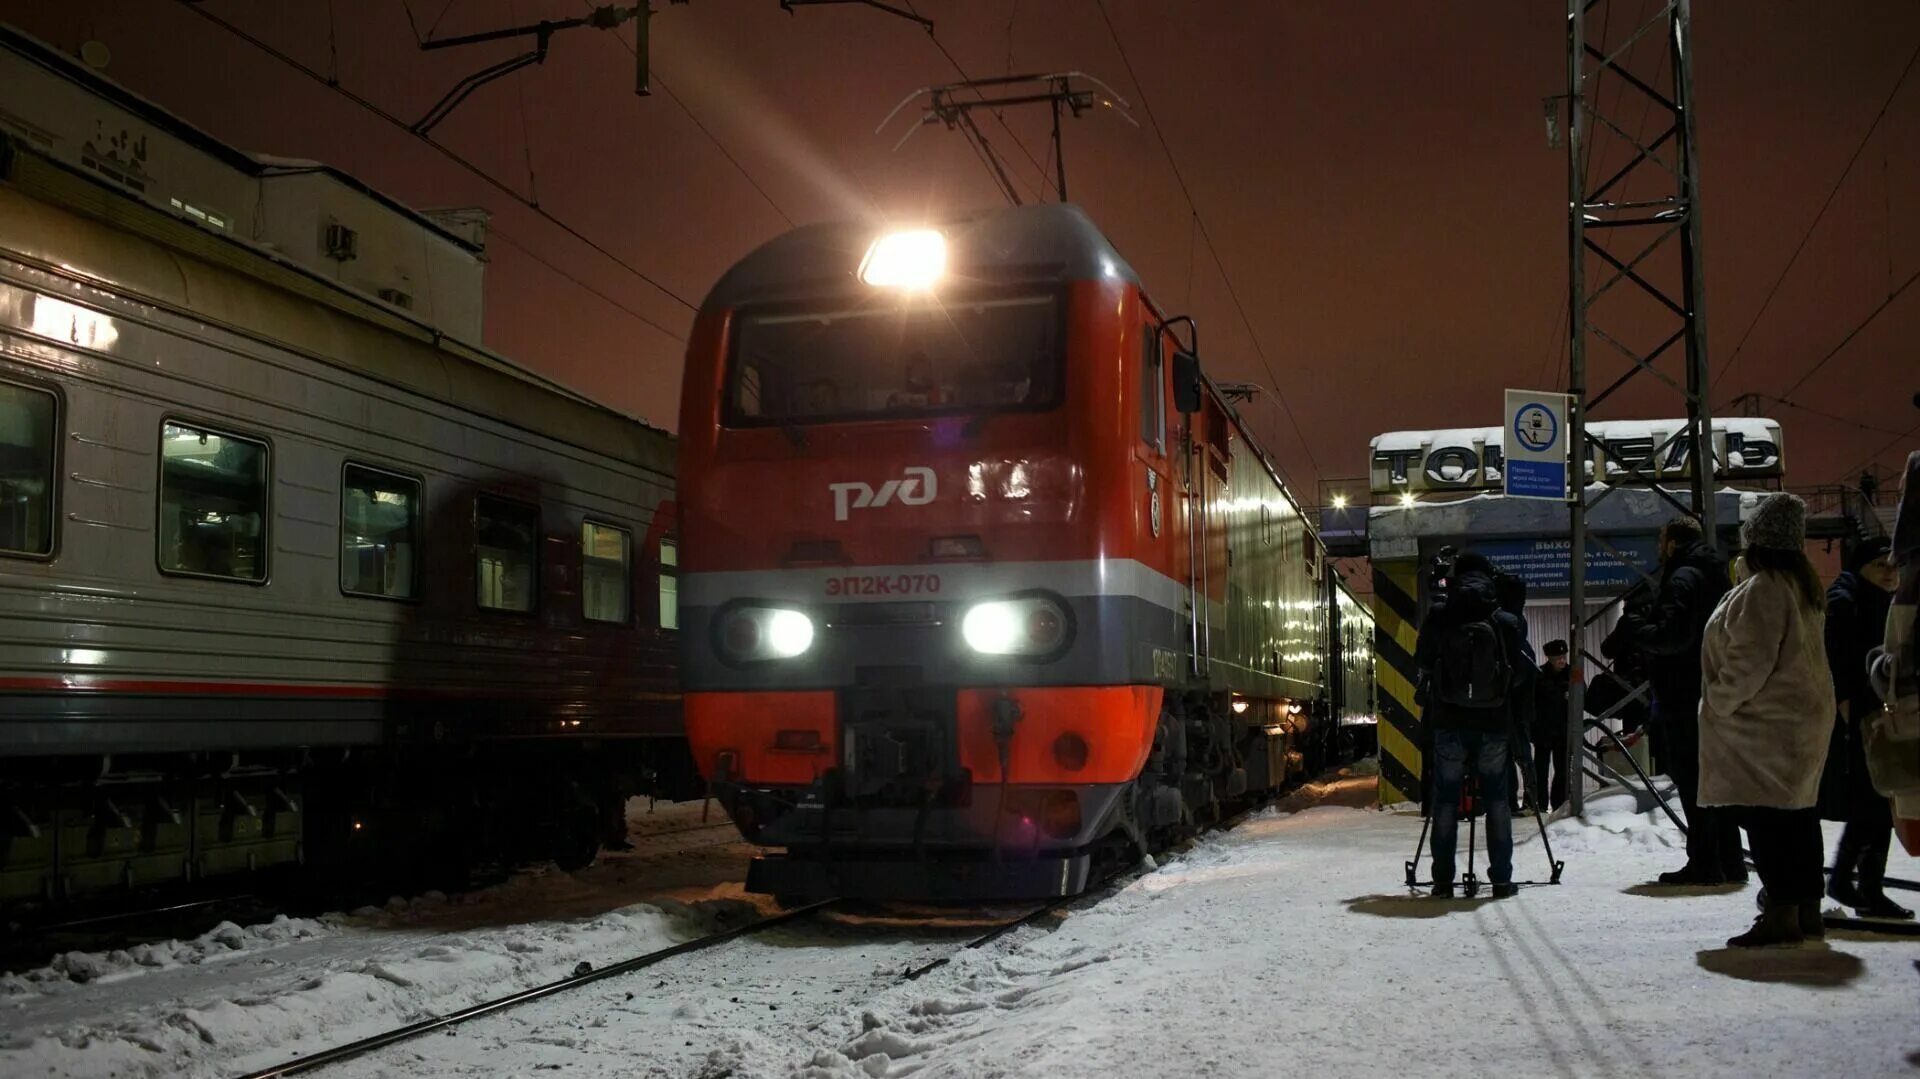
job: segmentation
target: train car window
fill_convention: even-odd
[[[257,582],[266,580],[269,449],[264,441],[169,419],[162,423],[158,568],[165,573]]]
[[[1158,329],[1149,323],[1142,328],[1142,353],[1140,377],[1140,431],[1143,442],[1156,449],[1164,449],[1164,430],[1165,424],[1164,395],[1166,380],[1163,371],[1163,355]]]
[[[937,303],[789,306],[743,314],[734,335],[725,420],[734,426],[783,425],[932,415],[1045,410],[1059,404],[1064,363],[1064,306],[1060,294],[948,296]]]
[[[660,542],[659,609],[659,621],[661,629],[677,629],[677,541],[663,537]]]
[[[415,479],[351,463],[344,466],[342,487],[340,577],[342,591],[351,595],[403,600],[418,599],[417,575],[421,505],[421,484]]]
[[[0,381],[0,554],[46,557],[53,553],[53,506],[55,475],[57,398],[51,392]]]
[[[475,499],[477,605],[484,610],[529,613],[536,609],[539,565],[540,512],[538,506],[482,494]]]
[[[586,520],[581,532],[583,617],[597,622],[626,623],[629,619],[631,533],[627,530]]]

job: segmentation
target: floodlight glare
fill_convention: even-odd
[[[935,284],[944,272],[946,260],[946,240],[940,232],[933,230],[910,230],[883,235],[874,241],[867,252],[859,269],[859,278],[869,285],[923,291]]]

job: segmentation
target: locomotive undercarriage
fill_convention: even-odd
[[[885,694],[852,690],[843,700],[843,760],[806,787],[754,786],[717,776],[712,788],[750,841],[786,851],[754,861],[746,888],[795,901],[823,897],[971,901],[1047,898],[1077,894],[1119,866],[1178,843],[1299,775],[1304,759],[1294,746],[1295,726],[1248,725],[1232,712],[1226,694],[1168,694],[1149,758],[1136,779],[1122,784],[978,784],[954,753],[952,689],[917,688]],[[995,716],[995,739],[1004,763],[1011,740],[1019,736],[1018,715],[1005,712]]]
[[[654,777],[686,773],[668,755],[684,756],[684,745],[636,741],[595,747],[577,741],[525,741],[446,746],[12,759],[0,775],[0,905],[14,920],[34,921],[38,912],[109,910],[173,892],[283,886],[347,897],[462,884],[473,870],[547,859],[569,870],[589,864],[604,842],[624,836],[624,800],[653,788]]]

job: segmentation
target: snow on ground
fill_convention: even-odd
[[[1753,886],[1663,894],[1638,885],[1679,862],[1680,836],[1663,817],[1634,814],[1629,799],[1608,799],[1593,807],[1588,824],[1561,820],[1550,827],[1557,855],[1569,863],[1561,887],[1524,889],[1518,898],[1441,901],[1407,897],[1400,866],[1418,835],[1418,818],[1332,806],[1261,819],[1214,839],[1049,934],[1011,934],[1002,946],[970,954],[923,982],[894,989],[839,1017],[811,1046],[770,1054],[723,1046],[720,1055],[735,1076],[796,1073],[814,1079],[884,1076],[1345,1075],[1912,1075],[1908,1056],[1920,1047],[1914,1004],[1917,945],[1853,936],[1798,949],[1732,953],[1722,943],[1753,917]],[[1538,832],[1516,850],[1516,875],[1546,876]],[[1912,878],[1916,861],[1900,856],[1893,872]]]
[[[158,942],[105,953],[67,953],[37,971],[0,977],[0,1075],[145,1076],[224,1075],[337,1043],[565,976],[581,961],[603,964],[747,920],[758,912],[737,887],[750,852],[719,813],[706,827],[698,806],[668,806],[653,814],[637,800],[630,809],[631,853],[611,855],[580,875],[537,870],[453,899],[438,893],[314,919],[279,918],[255,928],[224,924],[194,940]]]
[[[913,983],[899,977],[904,968],[953,951],[977,926],[856,918],[797,923],[531,1004],[326,1070],[326,1076],[582,1075],[873,1079],[884,1076],[1381,1075],[1910,1075],[1920,1036],[1914,1005],[1920,943],[1840,932],[1826,945],[1733,954],[1722,943],[1752,920],[1754,888],[1648,890],[1642,883],[1680,862],[1680,836],[1667,820],[1618,796],[1595,801],[1586,820],[1550,824],[1555,854],[1568,862],[1564,882],[1500,901],[1409,898],[1401,867],[1421,829],[1417,815],[1329,805],[1259,815],[1142,875],[1119,893],[1046,927],[1017,931]],[[564,973],[582,959],[602,964],[696,932],[713,916],[635,906],[591,912],[597,897],[466,899],[255,930],[234,950],[216,938],[179,945],[177,967],[109,964],[85,985],[50,975],[0,996],[0,1074],[232,1074]],[[1518,821],[1517,874],[1545,878],[1545,858],[1532,820]],[[507,885],[536,894],[593,888],[553,873]],[[1316,793],[1355,803],[1371,792],[1362,779]],[[1893,874],[1920,878],[1920,862],[1895,853]]]

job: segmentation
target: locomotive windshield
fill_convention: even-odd
[[[728,394],[728,421],[742,425],[791,424],[943,414],[1045,409],[1059,403],[1062,373],[1062,305],[1059,295],[1046,294],[970,299],[939,298],[902,306],[749,312],[737,322]]]

